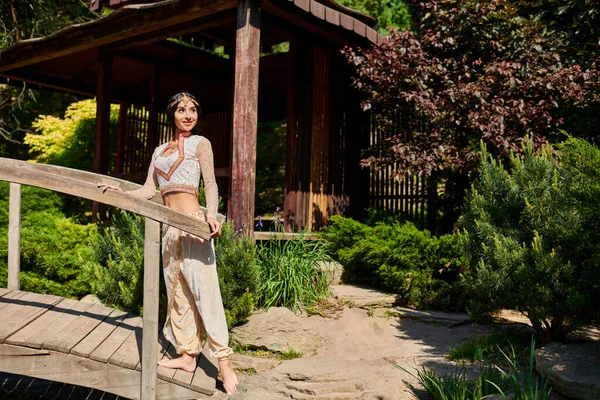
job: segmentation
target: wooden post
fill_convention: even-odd
[[[256,148],[258,95],[260,32],[260,15],[259,0],[239,0],[237,8],[237,24],[234,81],[233,128],[232,138],[231,193],[228,209],[228,219],[233,220],[236,228],[242,228],[245,234],[249,236],[253,233],[256,162]]]
[[[149,218],[145,219],[144,268],[143,323],[142,354],[141,389],[140,398],[146,400],[156,400],[158,336],[159,279],[160,259],[160,223]]]
[[[111,96],[112,66],[112,54],[103,51],[100,55],[99,62],[99,69],[97,79],[97,101],[96,124],[95,140],[94,163],[94,172],[101,174],[108,174],[109,158],[110,112]],[[92,208],[92,217],[95,218],[100,211],[101,214],[101,208],[98,203],[93,203]]]
[[[298,117],[296,103],[296,78],[297,72],[295,67],[297,60],[298,45],[296,39],[290,43],[289,61],[288,65],[287,116],[287,120],[285,169],[284,188],[284,227],[286,232],[298,231],[298,226],[296,222],[296,211],[297,178],[296,174],[297,168]]]
[[[151,66],[150,89],[149,91],[150,95],[148,110],[148,124],[147,149],[148,163],[149,165],[154,150],[159,144],[158,123],[157,100],[156,98],[157,94],[157,87],[158,83],[157,80],[158,76],[156,66]]]
[[[117,140],[115,171],[116,175],[123,174],[124,170],[123,165],[125,146],[126,139],[125,136],[127,131],[126,127],[127,109],[129,104],[124,102],[120,102],[119,115],[118,125]]]
[[[9,215],[8,248],[8,289],[15,290],[20,290],[20,242],[21,220],[21,186],[22,185],[10,182],[9,203]]]

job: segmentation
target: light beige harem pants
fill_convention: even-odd
[[[174,346],[179,354],[197,355],[203,351],[203,333],[207,334],[211,358],[221,359],[230,355],[233,351],[228,346],[229,339],[217,272],[213,241],[206,241],[165,224],[163,228],[163,238],[162,247],[164,274],[168,298],[168,305],[166,321],[163,330],[164,335]],[[204,219],[204,214],[200,211],[190,215]]]

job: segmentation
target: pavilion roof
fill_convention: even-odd
[[[235,39],[236,0],[169,0],[156,2],[124,1],[109,0],[121,4],[117,10],[107,16],[91,22],[67,27],[49,36],[21,41],[0,52],[0,77],[91,96],[96,93],[99,57],[102,52],[109,51],[113,57],[113,99],[143,104],[148,97],[148,81],[154,73],[159,75],[157,94],[170,93],[176,88],[194,85],[202,92],[211,94],[211,103],[225,104],[230,100],[226,89],[231,83],[231,61],[166,39],[173,37],[190,37],[194,39],[207,39],[219,44],[232,45]],[[370,22],[373,26],[377,23],[370,17],[342,8],[331,0],[262,0],[261,5],[263,12],[261,43],[276,44],[297,37],[311,36],[323,39],[324,43],[333,43],[337,46],[364,46],[383,41],[383,37],[363,21]],[[283,91],[285,86],[281,84],[285,77],[283,55],[261,57],[261,74],[269,72],[269,80],[260,84],[272,86],[273,91]]]

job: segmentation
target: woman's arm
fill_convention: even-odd
[[[156,149],[152,156],[150,166],[149,166],[147,178],[144,184],[141,188],[131,191],[126,191],[125,193],[131,196],[143,199],[151,199],[156,193],[156,188],[158,187],[158,183],[156,175],[154,169],[154,162],[157,151]]]
[[[156,190],[158,183],[154,169],[154,162],[156,153],[156,149],[153,154],[152,159],[150,164],[146,181],[144,185],[140,188],[135,190],[129,191],[123,191],[121,187],[114,185],[99,183],[97,186],[104,189],[104,190],[109,189],[118,191],[123,192],[134,197],[144,199],[150,199],[156,194]]]
[[[215,177],[212,147],[208,139],[203,137],[199,142],[196,149],[196,155],[199,160],[204,187],[206,200],[207,214],[207,219],[210,218],[216,219],[218,203],[218,189]]]

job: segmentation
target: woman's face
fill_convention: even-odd
[[[177,133],[191,131],[195,127],[197,123],[198,115],[197,106],[191,101],[181,101],[178,105],[174,115],[174,119],[177,130]]]

